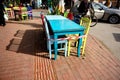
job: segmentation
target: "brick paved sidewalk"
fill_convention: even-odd
[[[85,51],[86,55],[85,59],[79,58],[77,56],[75,52],[75,48],[74,50],[70,57],[65,57],[61,54],[58,55],[58,59],[56,61],[48,59],[48,52],[46,51],[45,36],[44,32],[42,31],[42,27],[41,20],[37,18],[34,18],[34,20],[20,21],[8,21],[6,26],[4,27],[0,26],[0,80],[120,80],[120,61],[113,56],[96,38],[90,35],[89,35],[87,43],[87,46]]]

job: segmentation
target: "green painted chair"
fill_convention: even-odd
[[[22,20],[25,20],[26,19],[27,21],[28,17],[27,7],[22,7],[21,10],[21,14]]]
[[[67,19],[68,13],[69,12],[64,12],[64,17],[66,17]]]

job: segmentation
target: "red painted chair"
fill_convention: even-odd
[[[74,18],[73,13],[69,12],[67,16],[68,19],[73,20]]]

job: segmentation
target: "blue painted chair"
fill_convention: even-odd
[[[45,18],[44,17],[44,22],[46,35],[47,39],[47,48],[49,51],[49,56],[51,60],[52,56],[52,51],[54,51],[52,48],[53,43],[54,45],[53,35],[50,35],[50,34],[49,30],[48,25]],[[61,39],[63,40],[59,40],[57,41],[59,48],[58,46],[58,52],[60,50],[64,50],[65,52],[65,58],[67,55],[67,40],[65,40]],[[62,38],[63,38],[63,37],[62,36]],[[61,46],[59,46],[59,45],[60,45]],[[56,54],[56,56],[57,56],[57,55]]]

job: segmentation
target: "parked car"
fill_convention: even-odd
[[[97,3],[93,2],[92,5],[94,9],[95,13],[95,15],[96,15],[98,19],[105,20],[106,20],[113,24],[116,23],[120,22],[120,10],[119,9],[109,8],[103,4],[101,3]]]
[[[96,17],[97,17],[97,19],[108,21],[108,22],[113,24],[118,23],[120,22],[120,10],[118,9],[113,8],[109,8],[103,4],[101,3],[99,3],[93,2],[92,5],[94,9]],[[77,9],[77,5],[76,4],[73,8],[73,14],[77,14],[78,13]]]

